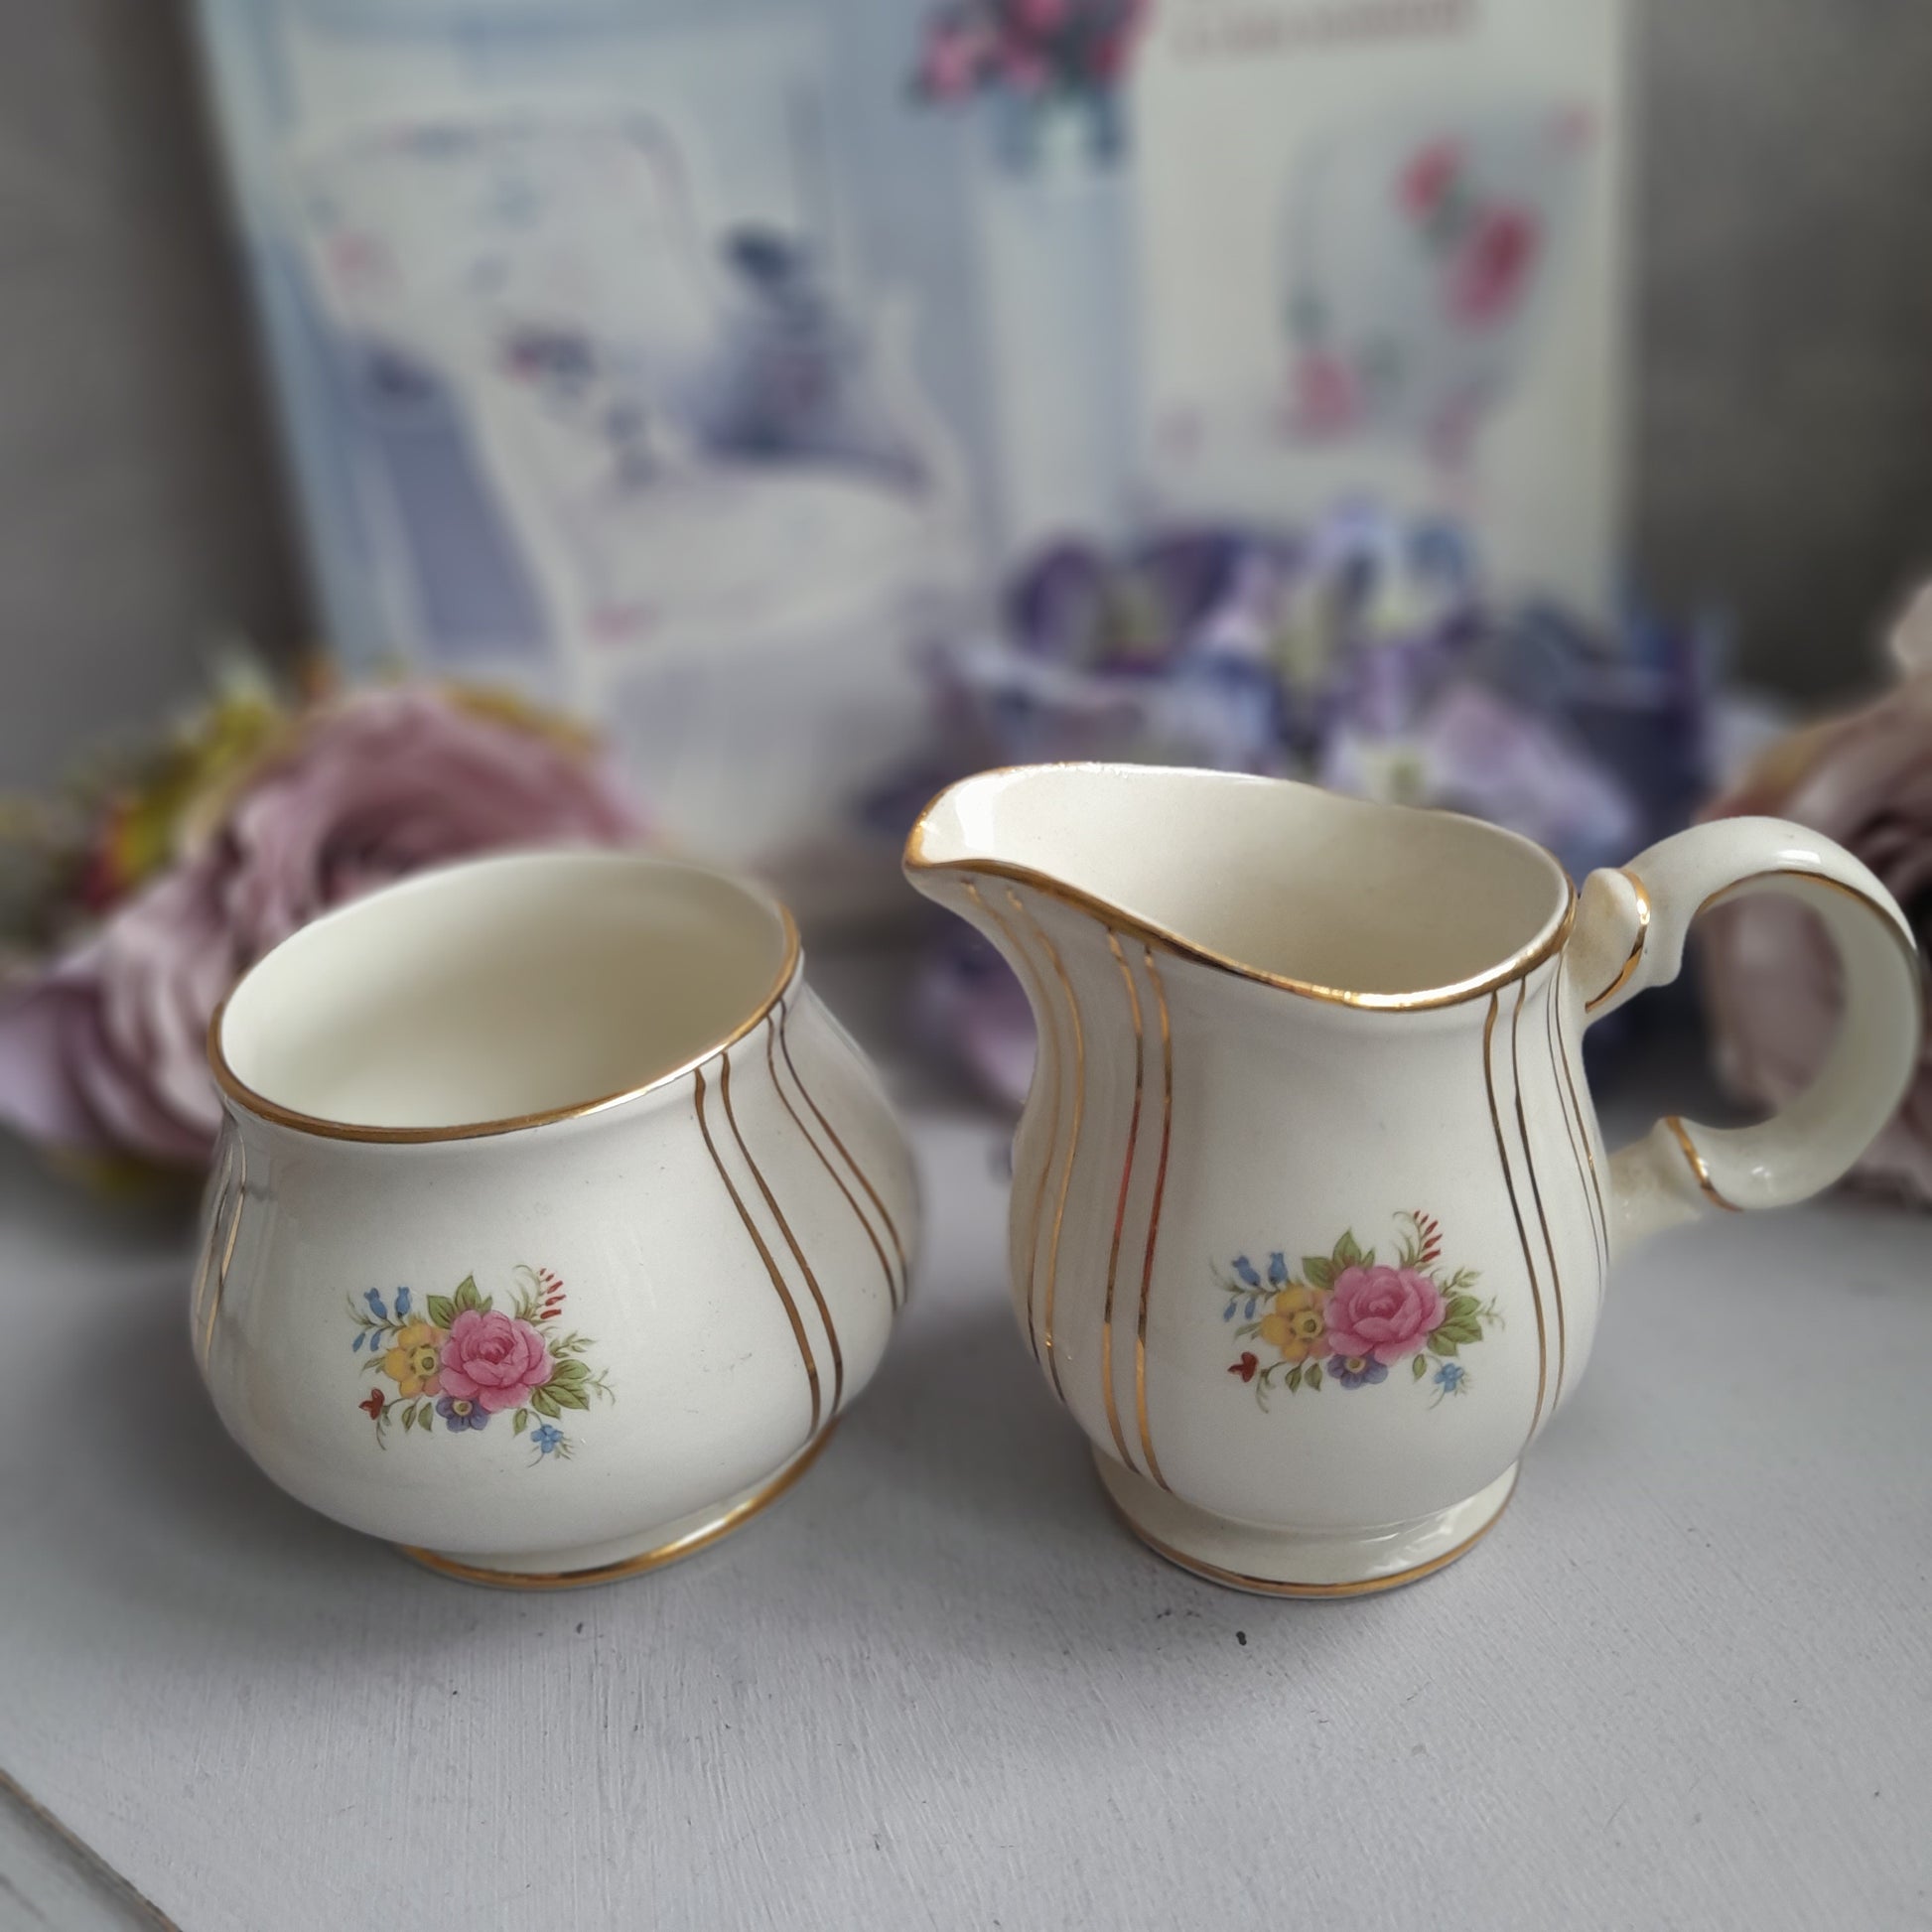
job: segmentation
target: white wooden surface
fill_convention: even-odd
[[[1275,1603],[1219,1592],[1153,1560],[1102,1511],[1082,1441],[1055,1411],[1018,1337],[1002,1282],[1000,1127],[928,1104],[916,1116],[930,1226],[911,1308],[880,1378],[809,1478],[743,1535],[665,1574],[558,1596],[488,1593],[432,1577],[284,1500],[221,1436],[190,1365],[181,1230],[103,1214],[12,1160],[0,1168],[0,1766],[143,1895],[192,1932],[406,1927],[981,1928],[1293,1926],[1881,1928],[1932,1925],[1932,1222],[1857,1203],[1714,1220],[1636,1255],[1620,1270],[1590,1373],[1528,1464],[1512,1509],[1467,1561],[1413,1589],[1355,1603]]]

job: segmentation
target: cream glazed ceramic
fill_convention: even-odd
[[[1421,1578],[1466,1551],[1506,1505],[1523,1452],[1568,1397],[1587,1362],[1610,1262],[1640,1238],[1705,1212],[1796,1201],[1841,1174],[1898,1105],[1916,1055],[1921,1004],[1916,956],[1901,913],[1866,868],[1815,833],[1766,818],[1723,821],[1678,834],[1576,892],[1555,858],[1522,838],[1456,815],[1364,803],[1285,781],[1170,769],[1073,764],[987,772],[941,793],[912,833],[905,864],[917,889],[982,929],[1024,981],[1042,1044],[1016,1145],[1009,1256],[1017,1313],[1048,1383],[1091,1439],[1106,1491],[1132,1528],[1161,1554],[1218,1583],[1288,1596],[1357,1594]],[[1587,1026],[1679,970],[1688,925],[1713,900],[1753,889],[1791,894],[1822,915],[1844,958],[1850,1015],[1815,1087],[1763,1126],[1725,1132],[1672,1117],[1615,1154],[1605,1150],[1578,1051]]]
[[[418,878],[351,904],[296,933],[245,976],[210,1028],[209,1051],[226,1105],[192,1314],[196,1352],[223,1423],[273,1479],[312,1507],[459,1577],[526,1586],[593,1581],[645,1570],[712,1542],[789,1485],[875,1371],[904,1296],[916,1218],[909,1151],[873,1071],[807,986],[790,916],[757,888],[696,868],[621,853],[545,853],[493,858]]]

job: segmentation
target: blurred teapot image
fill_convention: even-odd
[[[1897,1108],[1915,1058],[1921,1017],[1918,961],[1904,916],[1868,870],[1827,839],[1776,819],[1731,819],[1683,831],[1577,889],[1552,855],[1519,836],[1455,814],[1358,801],[1293,782],[1216,772],[1096,764],[990,770],[943,791],[913,828],[904,859],[913,886],[984,932],[1023,980],[1038,1027],[1036,1070],[1016,1138],[1008,1254],[1017,1315],[1048,1385],[1090,1438],[1106,1493],[1131,1528],[1160,1554],[1213,1582],[1270,1594],[1329,1596],[1380,1590],[1433,1573],[1470,1548],[1506,1506],[1524,1452],[1571,1394],[1588,1359],[1611,1263],[1644,1237],[1708,1211],[1775,1206],[1808,1196],[1841,1175]],[[1810,1090],[1763,1125],[1722,1131],[1671,1115],[1627,1148],[1606,1150],[1579,1050],[1586,1027],[1679,972],[1688,927],[1714,901],[1757,890],[1788,895],[1818,912],[1839,949],[1849,997],[1834,1052]]]

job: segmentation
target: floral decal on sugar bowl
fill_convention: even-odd
[[[1345,1231],[1328,1255],[1305,1255],[1293,1273],[1282,1250],[1270,1252],[1264,1272],[1244,1253],[1215,1275],[1226,1322],[1241,1320],[1235,1335],[1248,1344],[1227,1371],[1252,1388],[1263,1410],[1278,1389],[1318,1391],[1329,1381],[1348,1391],[1381,1384],[1405,1361],[1408,1381],[1430,1384],[1432,1405],[1469,1390],[1470,1378],[1459,1351],[1481,1340],[1489,1326],[1503,1321],[1493,1303],[1471,1293],[1478,1278],[1471,1269],[1443,1270],[1440,1221],[1418,1210],[1398,1215],[1399,1245],[1394,1262],[1378,1262],[1375,1249],[1362,1250],[1351,1231]]]
[[[350,1349],[365,1354],[375,1381],[357,1407],[371,1419],[378,1447],[386,1449],[388,1430],[433,1434],[439,1420],[449,1434],[470,1435],[507,1412],[512,1437],[527,1437],[536,1461],[570,1456],[572,1442],[558,1423],[565,1410],[589,1410],[592,1397],[615,1401],[603,1370],[593,1370],[586,1358],[595,1345],[591,1338],[563,1325],[564,1284],[551,1270],[517,1267],[510,1311],[499,1311],[469,1275],[451,1295],[427,1295],[419,1310],[410,1287],[397,1287],[387,1301],[374,1287],[348,1304],[356,1328]]]

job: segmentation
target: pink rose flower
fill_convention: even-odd
[[[1449,314],[1459,325],[1483,327],[1498,323],[1519,300],[1536,259],[1539,238],[1536,223],[1529,213],[1508,207],[1496,207],[1483,212],[1449,264],[1446,298]]]
[[[1803,730],[1775,745],[1702,816],[1768,814],[1797,821],[1838,841],[1872,869],[1904,909],[1924,952],[1932,943],[1932,587],[1925,589],[1908,612],[1891,642],[1903,679],[1895,689],[1860,711]],[[1835,954],[1818,920],[1791,899],[1760,894],[1715,909],[1696,927],[1719,1075],[1738,1098],[1763,1109],[1781,1108],[1805,1089],[1822,1063],[1843,1007],[1843,989]],[[1901,1109],[1854,1169],[1855,1176],[1932,1206],[1932,1037],[1928,1039]]]
[[[1422,217],[1430,214],[1449,189],[1461,165],[1460,151],[1453,141],[1442,139],[1430,143],[1415,153],[1400,174],[1398,181],[1398,201],[1411,215]]]
[[[421,687],[363,692],[327,705],[305,718],[286,750],[268,759],[220,809],[172,868],[117,906],[77,948],[0,993],[0,1122],[72,1153],[191,1165],[207,1160],[221,1116],[203,1045],[211,1012],[246,967],[315,915],[408,874],[477,854],[549,843],[621,844],[640,833],[638,815],[616,779],[575,745],[475,702]]]
[[[1387,1365],[1418,1352],[1445,1317],[1445,1304],[1434,1281],[1414,1269],[1360,1264],[1347,1267],[1335,1278],[1327,1306],[1327,1347],[1342,1357],[1373,1358]]]
[[[444,1393],[459,1401],[473,1401],[489,1414],[522,1406],[531,1392],[548,1382],[552,1373],[551,1355],[543,1337],[530,1323],[497,1311],[469,1309],[456,1315],[443,1348],[441,1377]]]

